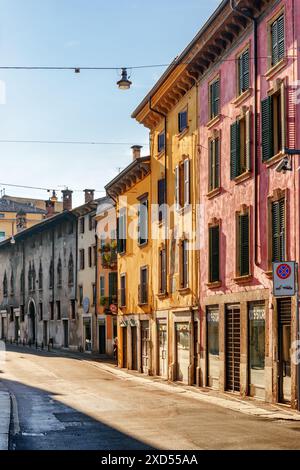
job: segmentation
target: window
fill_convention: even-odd
[[[218,77],[215,81],[210,84],[209,94],[210,108],[210,119],[214,119],[216,117],[220,114],[220,80]]]
[[[69,235],[73,234],[74,231],[74,227],[73,222],[69,222],[68,227],[68,233]]]
[[[90,215],[89,218],[89,231],[92,231],[94,227],[94,216]]]
[[[49,288],[52,289],[53,289],[54,285],[54,265],[53,260],[51,260],[49,270]]]
[[[285,218],[285,198],[283,198],[278,201],[272,203],[272,262],[280,262],[285,260],[285,246],[286,242],[285,227],[286,223]]]
[[[88,250],[88,259],[89,267],[91,268],[93,263],[92,262],[92,247],[89,247]]]
[[[43,270],[41,262],[40,261],[39,272],[39,290],[42,291],[43,289]]]
[[[248,110],[243,117],[231,125],[231,178],[232,180],[243,174],[251,169],[251,164],[250,160],[251,156],[251,140],[250,117],[250,113]]]
[[[71,253],[69,258],[68,269],[68,284],[69,286],[73,286],[74,284],[74,262],[72,253]]]
[[[148,243],[148,198],[145,198],[140,200],[140,202],[138,214],[138,234],[139,232],[138,241],[139,245],[144,245]]]
[[[178,114],[178,129],[179,133],[181,133],[188,128],[188,114],[186,109]]]
[[[83,249],[82,248],[79,252],[80,269],[80,270],[84,270],[85,268],[85,250]]]
[[[85,219],[83,216],[81,219],[80,217],[79,225],[79,229],[81,234],[84,234],[85,232]]]
[[[94,283],[93,282],[92,287],[93,298],[92,303],[93,301],[92,305],[95,306],[96,304],[96,284]]]
[[[14,275],[12,271],[11,275],[10,284],[10,295],[13,296],[14,294]]]
[[[286,144],[286,100],[285,94],[286,92],[284,83],[282,83],[279,90],[261,102],[261,117],[262,139],[262,157],[263,161],[267,161],[271,158],[276,155],[284,149]]]
[[[9,319],[10,317],[10,322],[13,322],[14,320],[14,308],[12,307],[10,307],[10,315]]]
[[[56,312],[57,320],[61,320],[61,303],[62,302],[58,301],[56,303]]]
[[[42,321],[43,321],[43,303],[39,303],[39,320]]]
[[[166,294],[167,288],[167,280],[166,261],[166,251],[165,247],[160,249],[159,254],[159,271],[160,275],[159,280],[159,293],[162,294]]]
[[[143,267],[140,271],[140,277],[139,296],[139,305],[147,305],[148,303],[148,269],[147,267]]]
[[[93,264],[95,268],[97,265],[97,247],[95,244],[92,249],[93,251]]]
[[[220,187],[220,139],[219,137],[209,142],[209,192],[210,192]]]
[[[158,136],[158,153],[160,153],[164,151],[165,149],[165,131],[161,132]]]
[[[23,294],[24,294],[24,272],[22,269],[20,277],[20,293]]]
[[[239,56],[238,61],[238,83],[239,95],[240,95],[249,89],[250,83],[250,65],[249,67],[250,60],[249,53],[249,49],[245,51]]]
[[[159,209],[158,218],[159,222],[162,222],[163,221],[165,217],[165,213],[166,189],[165,179],[162,179],[158,181],[158,203]]]
[[[20,305],[20,321],[23,323],[25,320],[25,309],[24,305]]]
[[[219,267],[220,261],[220,230],[219,226],[209,227],[209,283],[220,282],[220,265]]]
[[[176,203],[176,209],[179,210],[183,207],[188,207],[190,203],[190,159],[186,159],[178,165],[175,169],[175,185],[176,189],[175,193]]]
[[[249,223],[249,213],[245,214],[238,214],[238,225],[237,229],[238,237],[238,244],[237,248],[238,252],[238,265],[237,263],[238,276],[246,276],[250,274],[250,256]]]
[[[122,208],[120,211],[119,217],[117,223],[118,227],[117,232],[118,230],[118,252],[122,254],[124,254],[126,251],[127,228],[126,223],[126,208]]]
[[[117,303],[117,293],[118,285],[117,287],[118,280],[116,271],[111,273],[109,273],[109,302],[110,304],[114,304]]]
[[[83,304],[83,286],[79,286],[79,305],[82,306]]]
[[[30,293],[35,291],[36,275],[34,264],[33,262],[31,265],[31,261],[29,265],[28,278],[28,283]]]
[[[189,275],[188,271],[189,267],[189,247],[188,240],[182,240],[181,243],[181,257],[180,278],[180,284],[182,289],[184,289],[188,288],[189,284]]]
[[[0,231],[0,242],[4,241],[6,238],[6,233],[4,231]]]
[[[275,20],[271,26],[271,35],[272,57],[272,66],[274,66],[284,58],[285,54],[285,18],[283,13],[279,18]]]
[[[57,283],[58,287],[61,287],[62,285],[62,262],[60,258],[59,259],[57,267]]]
[[[5,271],[3,282],[3,295],[4,297],[8,297],[8,288],[7,275]]]
[[[54,303],[52,300],[49,304],[50,310],[50,320],[53,321],[54,319]]]
[[[121,286],[120,293],[120,307],[125,307],[126,305],[126,274],[122,274],[120,277],[120,288]]]
[[[105,276],[101,275],[103,276],[100,276],[100,298],[106,297],[105,296]]]
[[[71,319],[74,320],[76,319],[76,304],[75,300],[71,300],[70,302],[71,314]]]

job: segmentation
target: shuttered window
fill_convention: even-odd
[[[158,181],[158,197],[159,215],[158,213],[159,222],[161,222],[164,220],[165,210],[165,204],[166,198],[165,189],[166,191],[165,179],[162,179]]]
[[[117,288],[118,280],[116,271],[111,273],[109,273],[109,304],[116,303],[117,299]]]
[[[220,281],[220,243],[220,226],[209,227],[209,263],[210,267],[209,274],[209,282],[211,283]]]
[[[209,144],[209,191],[212,191],[220,187],[220,140],[218,137],[217,139],[211,140]]]
[[[140,203],[138,217],[139,240],[139,245],[144,245],[148,243],[148,199],[144,198]]]
[[[286,241],[285,228],[286,223],[285,220],[285,200],[284,198],[280,200],[272,203],[272,262],[280,262],[285,260],[285,245]]]
[[[120,288],[121,286],[120,293],[120,298],[119,303],[120,307],[125,307],[126,305],[126,274],[122,274],[120,278]]]
[[[220,80],[219,78],[210,84],[210,118],[212,119],[220,114]]]
[[[285,52],[285,18],[282,14],[271,26],[271,33],[272,55],[272,66],[274,66],[284,58]]]
[[[139,295],[139,304],[142,305],[147,305],[148,303],[148,269],[147,267],[143,267],[140,271],[140,276]]]
[[[182,133],[186,128],[187,130],[188,124],[188,115],[187,110],[183,111],[178,114],[178,129],[179,133]]]
[[[186,289],[184,288],[188,288],[189,282],[188,272],[189,270],[189,255],[188,240],[183,240],[181,244],[181,288]]]
[[[126,210],[125,208],[120,210],[119,219],[118,217],[117,224],[117,228],[118,248],[118,252],[122,254],[126,252],[126,241],[127,237],[126,216]]]
[[[247,111],[242,119],[237,120],[236,122],[231,125],[231,178],[232,180],[236,178],[246,172],[251,170],[251,122],[250,111]]]
[[[239,94],[241,94],[249,89],[250,83],[250,68],[249,64],[250,60],[249,55],[249,49],[247,49],[238,59],[238,68],[239,90]]]
[[[175,195],[176,209],[179,210],[183,207],[189,206],[190,202],[190,159],[185,159],[182,163],[175,168]]]
[[[250,274],[250,262],[249,253],[250,249],[249,230],[249,214],[242,214],[244,215],[239,215],[238,220],[238,227],[239,243],[238,249],[239,251],[238,264],[239,276],[246,276]]]
[[[158,136],[158,153],[160,153],[165,150],[165,131],[161,132]]]
[[[164,248],[162,249],[161,249],[159,253],[160,261],[160,282],[159,291],[161,294],[165,294],[166,292],[167,285],[166,272],[166,249]]]
[[[267,161],[271,158],[276,155],[284,149],[286,145],[287,124],[286,107],[286,89],[283,82],[277,92],[263,100],[261,104],[261,127],[262,133],[261,137],[262,141],[262,157],[263,161]]]

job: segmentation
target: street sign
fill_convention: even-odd
[[[110,307],[110,312],[114,314],[117,314],[118,313],[118,309],[117,305],[113,304],[111,304]]]
[[[273,292],[275,297],[290,297],[296,295],[296,262],[281,262],[279,263],[273,263]]]
[[[90,306],[90,302],[88,297],[87,297],[85,298],[84,299],[82,305],[83,305],[83,309],[85,314],[88,314],[89,312]]]

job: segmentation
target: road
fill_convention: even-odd
[[[97,363],[45,352],[36,352],[10,345],[0,378],[14,396],[14,422],[12,427],[11,448],[18,450],[127,450],[155,449],[184,450],[198,449],[300,449],[300,422],[269,421],[244,415],[196,400],[181,393],[171,394],[167,390],[155,388],[152,384],[118,376],[101,368]]]

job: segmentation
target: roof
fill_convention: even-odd
[[[6,195],[3,195],[2,199],[12,201],[18,203],[27,205],[34,206],[39,209],[45,210],[46,206],[46,203],[45,199],[31,198],[21,197],[17,196],[13,196],[5,194]],[[62,212],[63,210],[63,201],[58,201],[58,199],[55,203],[55,212]]]
[[[18,213],[21,212],[27,214],[41,214],[45,215],[46,211],[42,209],[36,207],[32,204],[19,203],[8,199],[2,198],[0,200],[0,212],[14,212]]]
[[[76,217],[81,217],[87,214],[95,212],[96,213],[98,205],[102,203],[102,204],[107,202],[108,200],[107,196],[104,197],[100,198],[99,198],[84,204],[83,205],[76,208],[71,211]]]
[[[65,220],[74,220],[76,216],[72,214],[72,211],[65,211],[55,215],[46,219],[45,219],[31,227],[24,230],[15,235],[14,238],[17,242],[32,236],[34,234],[40,233],[46,230],[50,227],[56,225],[61,222]],[[10,244],[12,238],[9,238],[0,243],[0,249]]]
[[[151,159],[150,155],[145,157],[141,157],[136,159],[120,173],[109,183],[105,186],[108,196],[112,197],[112,198],[122,193],[127,187],[128,183],[132,184],[138,180],[146,176],[150,173],[151,169],[150,163]]]

